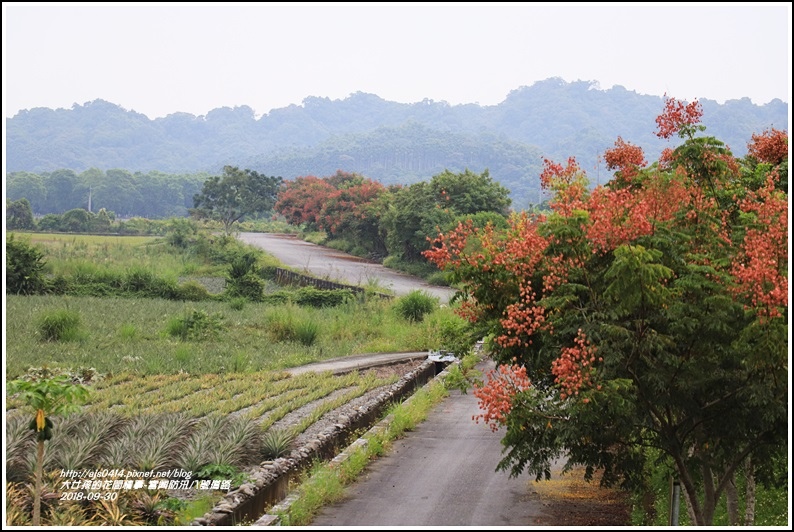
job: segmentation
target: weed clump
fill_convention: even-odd
[[[403,318],[411,322],[421,322],[427,314],[431,313],[434,309],[438,307],[438,299],[431,296],[424,292],[415,289],[408,294],[398,299],[395,304],[396,312]]]
[[[55,342],[61,342],[74,341],[80,339],[80,325],[81,321],[79,313],[73,310],[67,309],[60,309],[44,313],[40,318],[38,324],[38,331],[42,341]]]
[[[202,310],[192,309],[180,317],[174,317],[168,323],[166,329],[166,334],[185,340],[202,340],[215,338],[224,327],[222,320],[224,318],[219,314],[209,314]]]

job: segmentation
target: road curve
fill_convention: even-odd
[[[244,232],[237,235],[241,241],[265,250],[287,266],[320,278],[355,286],[373,285],[392,291],[398,296],[404,295],[414,290],[422,290],[435,297],[442,303],[447,303],[455,292],[452,288],[431,285],[419,278],[390,269],[376,263],[335,250],[300,240],[295,235],[268,233],[250,233]]]

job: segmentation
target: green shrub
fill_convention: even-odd
[[[482,386],[482,371],[475,369],[476,364],[480,361],[479,357],[470,353],[464,356],[462,360],[458,363],[450,366],[444,380],[445,387],[449,390],[457,389],[465,394],[470,387],[475,386]]]
[[[288,303],[291,301],[291,297],[287,291],[282,290],[274,293],[264,295],[263,302],[273,305],[283,305]]]
[[[118,290],[104,283],[75,283],[70,285],[68,292],[68,294],[76,296],[85,296],[102,298],[105,297],[119,296]]]
[[[247,301],[244,297],[237,297],[230,300],[229,303],[230,309],[238,311],[243,310]]]
[[[139,267],[135,267],[128,270],[125,274],[123,280],[122,289],[129,293],[151,297],[161,297],[167,299],[178,299],[177,295],[178,291],[176,283],[156,276],[151,270]]]
[[[46,291],[46,284],[43,273],[45,262],[42,252],[23,240],[17,240],[12,233],[6,243],[6,293],[24,295],[38,294]]]
[[[185,301],[204,301],[212,298],[206,287],[197,281],[193,280],[189,280],[181,284],[176,288],[175,295],[175,299]]]
[[[238,487],[249,480],[249,475],[241,471],[237,467],[226,464],[213,464],[204,465],[195,475],[195,480],[230,480],[232,488]]]
[[[62,275],[56,275],[56,276],[46,281],[48,286],[47,291],[54,295],[63,295],[68,293],[71,289],[71,284],[70,280]]]
[[[305,346],[309,346],[314,344],[319,334],[319,324],[311,318],[302,318],[295,315],[296,308],[290,306],[274,308],[267,316],[267,321],[268,335],[273,342],[298,342]]]
[[[237,297],[241,297],[254,302],[261,302],[264,298],[264,294],[265,282],[255,273],[251,271],[238,278],[229,277],[226,288],[227,296],[232,298]]]
[[[204,311],[193,309],[188,311],[181,317],[175,317],[169,320],[166,329],[166,333],[171,336],[177,337],[183,340],[202,340],[216,337],[223,328],[222,317],[219,313],[211,315]]]
[[[182,249],[186,249],[193,243],[198,232],[198,228],[195,222],[186,218],[172,218],[167,223],[167,232],[165,236],[166,242],[172,246]]]
[[[426,278],[427,283],[432,285],[439,286],[449,286],[448,273],[443,271],[439,271],[431,274]]]
[[[238,255],[231,261],[229,274],[228,275],[230,279],[239,279],[252,272],[257,262],[257,258],[255,254],[251,252],[246,252]]]
[[[434,309],[438,307],[438,299],[429,295],[423,291],[415,290],[402,297],[398,298],[395,304],[395,308],[398,314],[403,318],[411,322],[419,322],[423,320],[426,314],[431,313]]]
[[[250,357],[245,353],[241,352],[237,352],[230,358],[229,363],[229,368],[231,372],[236,373],[241,373],[245,371],[250,367],[251,361]]]
[[[120,327],[119,331],[119,335],[122,339],[127,340],[132,340],[136,338],[138,334],[137,328],[132,324],[125,324]]]
[[[272,341],[277,342],[290,341],[294,339],[296,335],[296,327],[295,320],[291,311],[289,308],[280,307],[269,313],[267,317],[267,329],[268,335]]]
[[[268,265],[269,266],[264,266],[258,269],[258,275],[263,279],[274,281],[276,281],[278,268],[276,266]]]
[[[292,300],[297,304],[303,306],[311,306],[317,308],[330,307],[337,306],[354,299],[352,291],[348,289],[330,290],[324,290],[309,286],[305,286],[295,291],[292,296]]]
[[[78,340],[80,336],[79,326],[81,321],[79,313],[73,310],[67,309],[58,309],[60,310],[51,311],[44,313],[40,318],[38,324],[38,329],[40,336],[43,341],[71,341]]]
[[[440,338],[441,344],[438,348],[452,353],[459,359],[471,351],[479,338],[472,325],[462,318],[450,312],[441,312],[433,315],[432,319],[428,320],[432,326],[437,332],[437,336]]]
[[[179,366],[184,366],[188,364],[194,355],[192,346],[179,346],[174,353],[174,359],[181,365]]]

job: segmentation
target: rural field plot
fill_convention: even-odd
[[[18,237],[28,242],[16,251],[25,257],[27,244],[41,251],[43,280],[39,290],[6,294],[6,381],[30,384],[48,376],[65,376],[90,392],[74,404],[78,411],[67,415],[32,408],[30,396],[6,395],[6,472],[9,525],[30,524],[35,503],[31,494],[39,492],[42,525],[187,524],[210,509],[225,492],[251,483],[262,462],[291,455],[345,415],[339,409],[367,404],[407,372],[395,368],[333,376],[330,372],[292,375],[284,369],[353,354],[436,350],[461,324],[450,308],[431,303],[418,318],[399,311],[394,301],[376,297],[333,298],[339,294],[276,285],[265,274],[273,259],[234,240],[199,235],[189,249],[170,244],[168,238],[83,235],[33,234]],[[114,476],[113,481],[134,482],[131,490],[75,488],[70,475],[93,475],[99,472]],[[249,298],[228,288],[236,265],[254,263],[247,278],[258,293]],[[206,489],[143,484],[171,471],[184,472]],[[39,417],[52,424],[46,442],[40,441]],[[219,281],[217,291],[204,285],[205,280]],[[34,478],[44,484],[34,490]]]
[[[48,525],[77,512],[81,517],[73,523],[106,524],[113,522],[98,501],[71,501],[63,497],[95,495],[115,498],[110,503],[132,510],[126,524],[188,524],[209,509],[225,492],[250,480],[247,470],[257,467],[262,461],[288,455],[303,433],[328,413],[397,380],[397,374],[369,372],[334,375],[329,372],[292,376],[285,372],[257,372],[190,376],[185,374],[138,376],[119,374],[90,385],[92,396],[79,413],[55,420],[44,463],[44,494],[48,494]],[[6,404],[6,467],[7,493],[21,525],[25,523],[22,509],[31,502],[19,495],[35,471],[36,439],[30,427],[31,414],[17,398],[11,397]],[[126,481],[138,490],[74,491],[72,477],[101,473],[116,482]],[[174,490],[175,484],[166,489],[152,489],[149,481],[174,470],[192,482],[206,483],[207,489]],[[148,500],[158,511],[139,512]]]
[[[194,471],[221,458],[220,446],[229,449],[222,461],[227,465],[245,466],[269,457],[262,448],[262,437],[279,421],[292,412],[305,409],[299,421],[281,429],[297,436],[323,415],[375,389],[396,382],[397,376],[377,377],[374,372],[339,375],[309,373],[293,377],[284,372],[258,372],[237,374],[192,376],[179,374],[137,377],[127,374],[115,376],[99,382],[82,412],[64,419],[63,423],[56,422],[50,449],[48,467],[76,470],[94,468],[121,468],[146,471],[159,468],[183,468]],[[22,412],[18,399],[10,398],[7,403],[8,464],[12,465],[13,476],[25,477],[32,459],[34,439],[28,428],[30,415]],[[153,452],[159,441],[161,453]]]

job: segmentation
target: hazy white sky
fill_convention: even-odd
[[[343,99],[357,91],[372,93],[391,101],[410,103],[428,99],[451,103],[499,104],[512,90],[552,77],[599,82],[603,90],[617,84],[641,94],[668,95],[681,99],[705,98],[720,101],[747,97],[759,105],[776,98],[791,104],[791,3],[637,3],[633,4],[465,3],[104,3],[3,3],[3,115],[12,118],[19,110],[40,107],[58,108],[103,99],[154,118],[181,111],[200,116],[217,107],[248,105],[259,115],[313,96]]]

